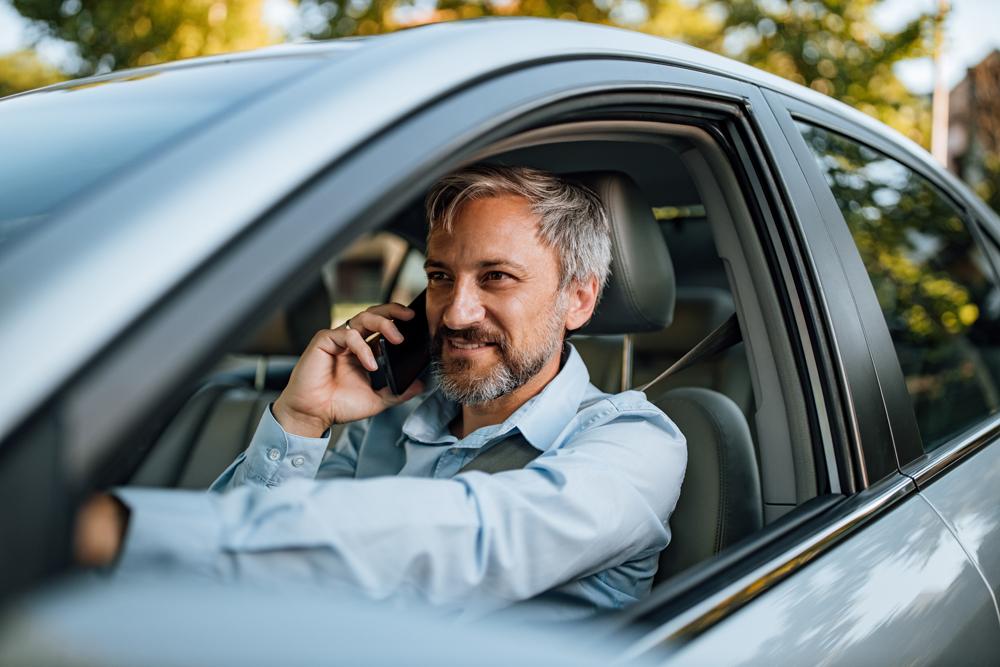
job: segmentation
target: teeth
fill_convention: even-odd
[[[456,348],[461,349],[475,349],[480,347],[484,347],[488,344],[483,343],[479,344],[462,344],[452,341],[452,343]]]

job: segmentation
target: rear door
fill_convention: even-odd
[[[964,536],[978,530],[980,550],[996,530],[996,505],[974,493],[997,469],[989,448],[965,465],[966,479],[924,487],[930,477],[914,475],[912,466],[969,454],[993,435],[992,378],[981,378],[988,368],[965,363],[992,354],[992,347],[975,328],[980,313],[986,325],[996,277],[981,247],[981,229],[968,216],[952,188],[896,146],[859,125],[817,107],[771,92],[764,92],[770,109],[757,112],[810,252],[823,277],[822,290],[841,354],[864,348],[875,390],[865,406],[852,400],[867,490],[857,496],[858,513],[871,512],[875,521],[796,576],[688,646],[677,657],[693,665],[706,658],[714,644],[736,663],[922,664],[943,661],[981,664],[998,660],[1000,625],[993,598],[975,561],[968,556],[969,542]],[[965,523],[941,520],[942,510],[958,516],[958,507],[967,507]],[[940,411],[929,391],[952,402],[949,410]],[[935,457],[924,449],[949,452]]]

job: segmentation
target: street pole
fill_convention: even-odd
[[[933,93],[931,151],[933,156],[938,163],[947,169],[948,163],[949,98],[949,92],[946,69],[947,49],[945,27],[947,16],[950,9],[950,0],[938,0],[938,12],[936,17],[934,69],[935,84]]]

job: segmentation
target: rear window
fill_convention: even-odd
[[[89,191],[137,163],[244,104],[288,82],[321,64],[322,58],[274,58],[146,72],[102,82],[83,82],[79,85],[0,100],[0,254],[17,239],[23,237],[70,200]]]

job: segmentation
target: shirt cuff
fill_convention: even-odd
[[[284,431],[272,415],[271,406],[268,406],[246,452],[245,464],[250,473],[257,476],[267,485],[277,485],[289,480],[303,478],[314,479],[330,440],[331,432],[329,428],[320,438],[311,438],[290,434]]]
[[[147,571],[182,568],[188,572],[207,575],[215,575],[221,548],[221,518],[215,502],[215,495],[197,491],[185,491],[166,489],[117,488],[111,492],[129,508],[130,515],[116,570],[119,575],[141,574]]]

